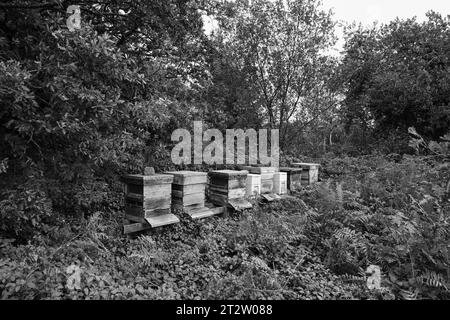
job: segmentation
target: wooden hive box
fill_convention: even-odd
[[[125,219],[141,223],[148,223],[153,228],[171,224],[178,223],[179,219],[171,213],[171,190],[173,177],[169,175],[159,174],[153,175],[124,175],[121,179],[125,186]]]
[[[306,184],[312,184],[318,182],[318,173],[320,165],[321,164],[305,163],[293,163],[292,166],[300,168],[302,168],[302,181]]]
[[[242,168],[252,174],[257,174],[261,176],[261,194],[269,194],[274,193],[274,175],[278,170],[278,168],[272,167],[258,167],[246,166]]]
[[[261,175],[255,174],[249,174],[247,175],[246,192],[246,196],[249,197],[253,197],[257,196],[261,194]]]
[[[251,208],[252,207],[250,203],[244,199],[246,195],[247,179],[248,171],[219,170],[220,171],[213,171],[209,172],[209,198],[212,203],[218,205],[226,205],[238,210]]]
[[[212,211],[205,207],[205,189],[207,181],[207,173],[191,171],[176,171],[174,172],[167,172],[165,173],[173,176],[172,191],[172,205],[174,208],[183,210],[187,213],[194,219],[201,219],[215,214]]]
[[[302,182],[302,168],[293,168],[283,167],[285,168],[280,168],[280,172],[286,172],[287,174],[287,187],[291,192],[295,191],[299,191],[301,188]]]
[[[287,173],[285,172],[276,172],[274,175],[274,192],[277,194],[287,194]]]

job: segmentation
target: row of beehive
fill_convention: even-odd
[[[295,191],[300,187],[303,181],[308,184],[317,181],[317,175],[318,165],[298,164],[298,168],[278,168],[256,167],[243,167],[244,171],[233,171],[229,170],[213,171],[208,174],[203,172],[181,171],[144,176],[140,175],[129,175],[122,177],[125,184],[125,211],[127,219],[138,222],[148,222],[152,228],[179,222],[178,217],[171,213],[171,208],[182,209],[196,219],[204,218],[216,214],[215,210],[205,207],[205,192],[213,205],[226,206],[234,203],[243,208],[248,208],[250,204],[240,201],[247,196],[254,196],[260,194],[286,194],[288,190]]]

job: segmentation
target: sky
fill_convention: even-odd
[[[393,20],[397,17],[402,19],[409,18],[416,16],[419,21],[424,21],[426,12],[433,10],[440,13],[445,16],[450,14],[450,0],[321,0],[325,9],[332,9],[336,20],[348,23],[356,22],[365,25],[371,25],[375,22],[386,23]],[[342,50],[344,44],[343,35],[343,29],[339,27],[335,30],[339,40],[336,45],[329,53],[338,56]],[[209,33],[215,28],[215,24],[214,20],[208,17],[204,17],[205,27],[205,32]]]
[[[404,18],[410,18],[417,15],[418,20],[422,21],[426,18],[425,13],[430,10],[437,11],[444,15],[450,15],[450,0],[322,0],[323,6],[328,9],[332,8],[335,13],[335,19],[342,20],[348,22],[360,22],[366,25],[371,25],[374,21],[383,22],[389,22],[397,17]]]
[[[416,17],[418,21],[422,21],[426,20],[426,12],[433,10],[444,15],[450,15],[450,0],[322,0],[324,9],[332,9],[336,20],[349,23],[356,22],[365,25],[371,25],[376,22],[381,23],[387,23],[398,17],[402,19]],[[339,27],[335,30],[338,37],[338,41],[335,46],[329,53],[333,55],[339,56],[342,51],[344,43],[343,36],[343,29]]]

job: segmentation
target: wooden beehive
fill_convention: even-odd
[[[246,166],[242,168],[252,174],[257,174],[261,176],[261,194],[269,194],[274,193],[274,175],[278,170],[277,168],[273,167],[258,167]]]
[[[301,190],[302,180],[302,168],[291,168],[283,167],[285,168],[280,168],[280,172],[286,172],[287,174],[287,186],[288,190],[292,192]]]
[[[247,178],[248,172],[245,171],[221,170],[219,171],[213,171],[209,172],[209,199],[213,204],[230,206],[237,210],[251,208],[251,204],[244,199],[246,195]]]
[[[207,173],[190,171],[177,171],[175,172],[167,172],[165,173],[173,176],[172,191],[172,205],[174,209],[180,209],[186,212],[194,219],[201,219],[215,214],[212,211],[205,207],[205,189],[207,181]]]
[[[247,175],[246,192],[246,196],[250,197],[254,197],[260,195],[261,193],[261,176],[257,174],[249,174]]]
[[[171,192],[173,177],[169,175],[159,174],[153,175],[127,175],[122,177],[122,181],[125,185],[125,219],[141,223],[148,223],[153,228],[171,224],[178,223],[179,219],[171,213]]]
[[[300,168],[302,168],[302,182],[305,184],[312,184],[318,182],[318,173],[320,165],[321,164],[303,163],[292,163],[292,166]]]
[[[287,194],[287,173],[285,172],[277,172],[275,173],[274,174],[274,193],[279,194]]]

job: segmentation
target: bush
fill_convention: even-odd
[[[337,184],[324,182],[305,195],[307,203],[319,209],[319,214],[315,222],[321,227],[315,232],[307,233],[308,240],[316,242],[328,266],[337,273],[356,276],[369,265],[374,264],[381,265],[385,273],[386,281],[385,285],[398,297],[433,298],[449,298],[450,262],[448,253],[450,240],[450,220],[445,212],[449,212],[447,182],[450,178],[450,168],[448,164],[424,158],[405,156],[403,160],[397,163],[378,157],[372,159],[366,158],[361,161],[361,165],[354,173],[340,171],[339,162],[334,162],[338,167],[328,170],[342,173]],[[357,163],[357,159],[346,159],[345,163]]]

